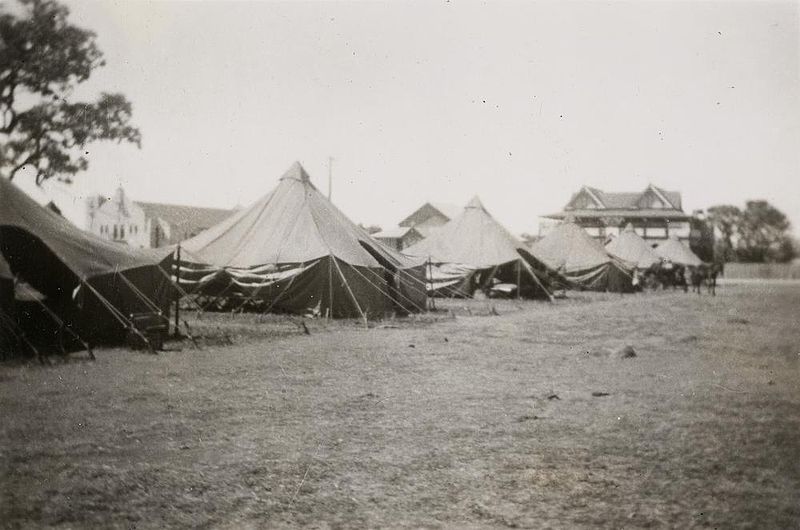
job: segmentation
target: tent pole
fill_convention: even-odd
[[[530,275],[534,281],[545,293],[547,295],[550,302],[554,302],[554,297],[546,287],[542,284],[540,280],[536,275],[531,266],[527,262],[524,264],[526,270]]]
[[[338,272],[352,300],[363,319],[366,327],[368,328],[368,320],[366,315],[361,308],[345,277],[334,256],[331,254],[331,258],[336,266]]]
[[[329,295],[328,308],[326,312],[326,319],[333,318],[333,293],[334,295],[333,278],[332,270],[333,264],[332,262],[334,258],[332,254],[329,254],[328,272],[329,290]]]
[[[180,338],[179,324],[180,316],[180,293],[176,288],[175,303],[175,310],[174,325],[173,338]],[[181,247],[179,243],[176,250],[176,268],[175,283],[179,285],[180,284],[181,264]]]
[[[27,292],[33,295],[32,297],[45,311],[62,329],[66,328],[69,333],[78,340],[87,352],[92,360],[97,360],[90,345],[79,336],[72,328],[41,300],[40,301],[25,283],[19,284],[19,279],[15,277],[15,285],[20,284],[25,288]]]
[[[431,287],[430,291],[427,287],[427,281],[425,282],[425,286],[426,296],[428,299],[428,306],[429,310],[436,310],[434,297],[433,296],[433,278],[432,263],[431,256],[429,255],[427,264],[428,274],[428,278],[430,279]]]

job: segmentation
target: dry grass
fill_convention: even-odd
[[[222,317],[206,318],[204,335],[228,325],[234,346],[216,345],[212,337],[198,351],[188,344],[157,356],[113,350],[99,352],[99,360],[54,366],[0,367],[0,481],[0,523],[5,526],[202,527],[638,527],[796,528],[800,523],[800,355],[800,287],[724,287],[716,298],[676,293],[629,296],[589,295],[555,304],[497,301],[493,317],[488,302],[447,302],[439,315],[412,323],[383,321],[368,331],[356,322],[330,324],[309,321],[310,336],[288,319],[226,323]],[[629,343],[637,357],[623,359],[615,352]]]

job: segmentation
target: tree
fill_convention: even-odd
[[[102,93],[95,102],[69,102],[76,86],[89,78],[93,70],[104,65],[103,54],[96,45],[94,33],[68,23],[69,9],[54,0],[18,0],[22,16],[16,16],[0,5],[0,176],[12,179],[24,168],[35,169],[37,185],[52,177],[66,178],[88,168],[86,145],[102,140],[133,143],[140,147],[141,137],[138,129],[130,125],[132,110],[130,102],[121,94]]]
[[[737,255],[741,261],[762,262],[783,262],[790,261],[794,256],[794,248],[791,237],[788,232],[791,224],[785,214],[764,200],[746,201],[746,207],[742,214],[738,229],[739,235],[739,240],[737,244]]]
[[[714,232],[714,225],[709,219],[707,215],[700,210],[696,210],[693,214],[690,224],[690,237],[689,242],[690,248],[703,262],[712,262],[718,254],[716,254],[716,246]]]
[[[731,205],[719,205],[708,208],[707,213],[708,220],[712,225],[720,234],[721,238],[716,241],[714,250],[715,258],[725,262],[734,260],[736,256],[734,244],[734,239],[737,235],[738,228],[742,218],[742,211],[737,206]]]

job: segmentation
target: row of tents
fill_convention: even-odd
[[[344,317],[379,318],[387,314],[426,311],[430,296],[465,296],[500,285],[512,286],[517,297],[552,299],[554,290],[572,288],[625,292],[632,290],[632,270],[651,267],[666,259],[676,264],[692,266],[700,262],[682,242],[669,239],[654,250],[631,229],[625,231],[605,248],[573,223],[562,223],[531,247],[514,236],[490,215],[477,197],[468,203],[461,214],[422,241],[400,253],[379,242],[354,223],[315,188],[303,167],[296,162],[280,179],[274,190],[219,224],[184,242],[178,249],[139,250],[105,240],[77,229],[58,215],[40,206],[7,180],[0,180],[0,290],[0,342],[28,343],[34,349],[36,341],[88,343],[115,339],[137,332],[136,315],[153,314],[168,322],[171,300],[186,296],[202,308],[294,313],[337,318]]]

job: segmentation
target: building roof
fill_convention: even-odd
[[[147,217],[160,219],[181,230],[190,232],[211,227],[231,216],[236,210],[159,203],[141,202],[134,203],[141,207]]]
[[[461,214],[462,208],[458,206],[446,203],[434,202],[426,202],[404,219],[399,222],[399,226],[413,225],[413,218],[426,209],[437,212],[448,220],[452,220]]]
[[[427,204],[429,204],[432,206],[438,211],[451,220],[459,216],[463,210],[463,208],[459,206],[447,203],[435,202],[431,202]]]
[[[690,218],[682,211],[682,201],[680,192],[665,190],[651,184],[641,192],[606,192],[597,188],[585,186],[571,196],[563,211],[545,216],[546,218],[561,219],[570,216],[588,218],[624,217],[667,218],[685,220]],[[658,207],[649,207],[641,205],[649,195],[661,205]],[[579,203],[579,197],[588,197]]]

